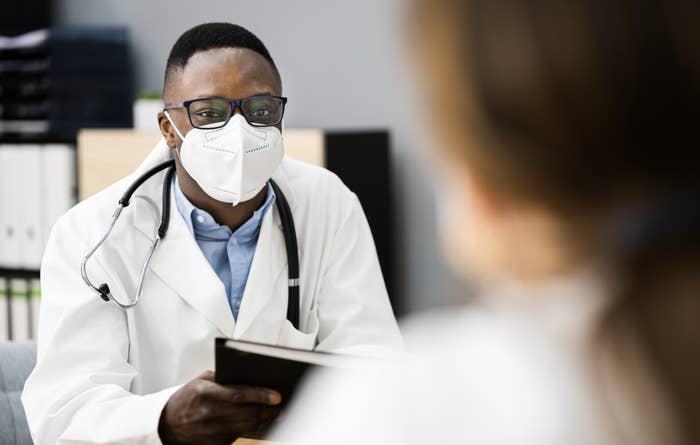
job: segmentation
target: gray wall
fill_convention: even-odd
[[[54,23],[58,25],[126,25],[130,28],[138,89],[161,91],[164,66],[170,47],[182,32],[199,23],[210,21],[228,21],[242,25],[257,34],[266,44],[281,71],[285,94],[291,99],[285,121],[287,127],[336,129],[351,128],[387,128],[391,131],[397,204],[397,250],[400,297],[412,310],[451,302],[464,294],[439,260],[436,249],[433,193],[423,152],[416,149],[420,135],[415,129],[419,120],[410,110],[414,100],[405,64],[400,25],[400,0],[316,0],[274,1],[210,0],[203,2],[175,0],[163,1],[131,0],[54,0]]]

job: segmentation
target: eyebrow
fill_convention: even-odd
[[[243,98],[237,99],[231,99],[227,97],[218,95],[200,95],[195,98],[195,99],[216,98],[224,99],[229,100],[237,100],[258,96],[276,96],[276,95],[269,91],[266,91],[262,92],[258,92],[250,96],[247,96]]]

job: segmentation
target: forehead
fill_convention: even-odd
[[[167,103],[177,102],[202,97],[224,97],[232,99],[238,99],[259,94],[268,94],[281,95],[281,87],[280,82],[270,62],[261,55],[254,51],[246,48],[219,48],[198,52],[192,55],[185,66],[179,72],[172,76],[165,88],[165,99]]]

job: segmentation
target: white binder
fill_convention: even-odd
[[[21,268],[22,252],[19,233],[20,218],[18,204],[22,197],[18,185],[21,177],[19,163],[20,163],[19,146],[7,144],[2,147],[2,158],[0,164],[0,179],[2,183],[0,190],[0,220],[3,242],[0,251],[0,266],[8,268]]]
[[[47,144],[42,147],[41,154],[41,170],[42,180],[41,184],[42,234],[43,245],[45,246],[52,227],[58,218],[68,211],[76,202],[75,150],[72,145],[60,144]]]
[[[38,333],[39,319],[41,296],[41,288],[39,279],[32,279],[30,282],[29,296],[29,300],[31,319],[31,339],[38,339]]]
[[[11,332],[11,340],[18,341],[22,341],[29,340],[30,336],[29,322],[30,324],[29,315],[28,288],[27,281],[23,279],[10,279],[10,302]]]
[[[8,239],[6,239],[8,227],[7,210],[9,206],[7,202],[9,194],[9,181],[7,177],[7,167],[8,163],[6,146],[4,144],[0,144],[0,267],[7,267],[7,261],[6,257],[9,253]]]
[[[41,216],[42,208],[41,181],[42,181],[40,144],[23,144],[19,146],[19,161],[18,165],[19,181],[15,183],[17,188],[15,193],[20,199],[16,201],[18,212],[21,255],[21,267],[34,270],[39,269],[43,252],[42,220]]]
[[[9,302],[7,292],[7,281],[4,277],[0,277],[0,341],[4,341],[9,339],[9,312],[8,308]]]

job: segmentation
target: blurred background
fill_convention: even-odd
[[[438,257],[435,227],[435,201],[429,162],[421,146],[429,139],[421,133],[421,117],[415,114],[417,99],[413,94],[401,24],[401,0],[372,1],[304,0],[288,2],[226,0],[153,2],[130,0],[9,0],[0,19],[0,286],[0,328],[0,338],[30,339],[35,329],[39,296],[38,270],[49,227],[57,217],[82,197],[88,196],[86,173],[101,169],[123,177],[119,160],[136,143],[152,148],[165,64],[171,46],[184,31],[197,24],[212,21],[227,21],[247,27],[265,43],[281,72],[285,96],[290,97],[285,120],[286,129],[315,129],[323,134],[327,165],[358,193],[369,218],[396,314],[403,316],[415,310],[454,303],[467,294]],[[377,173],[371,181],[362,166],[370,166]]]

